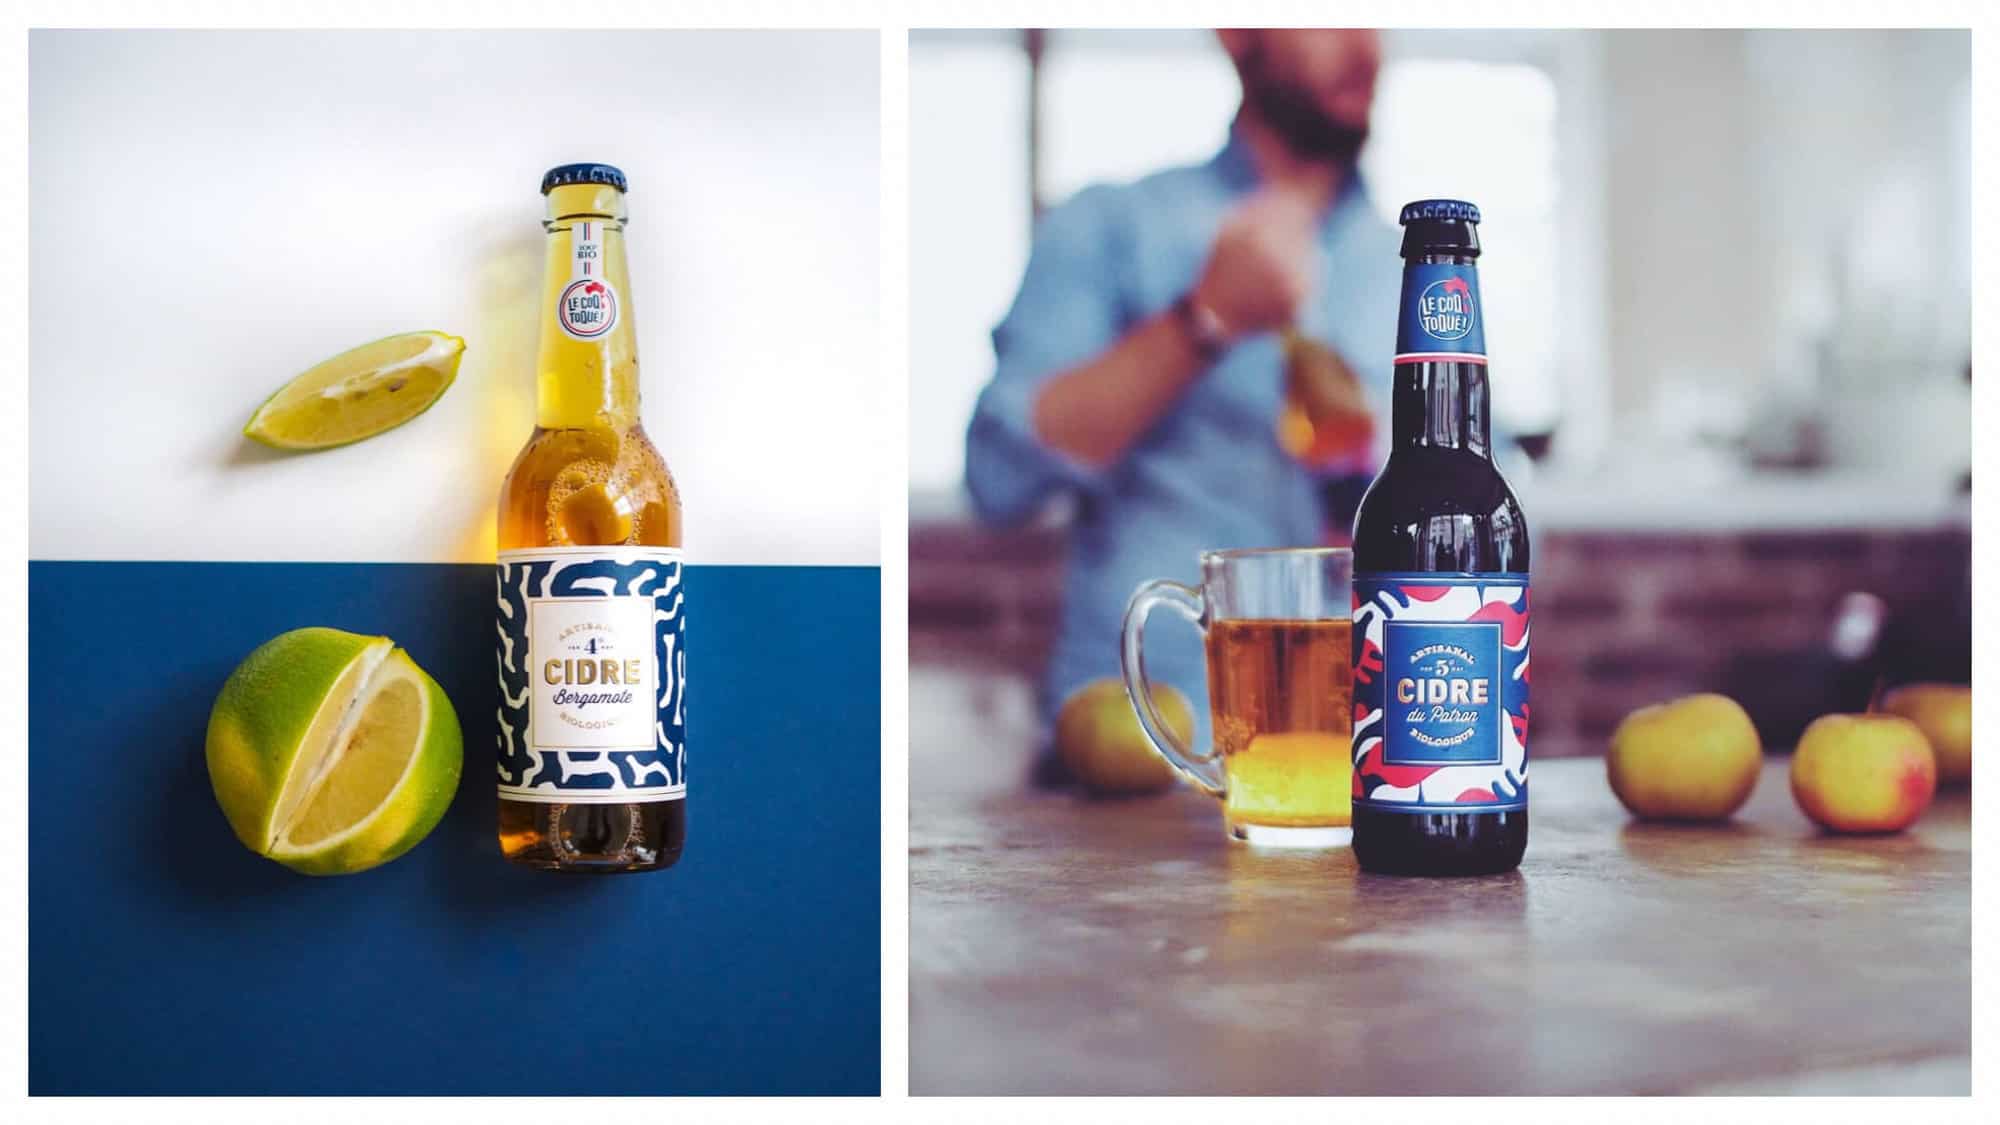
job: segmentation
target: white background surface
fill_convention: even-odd
[[[32,558],[490,561],[500,480],[531,429],[542,260],[540,176],[549,165],[584,160],[619,164],[630,178],[632,302],[643,364],[643,420],[683,490],[690,559],[700,563],[875,565],[880,561],[879,459],[903,427],[886,423],[878,354],[878,36],[872,32],[465,32],[35,32],[30,39],[31,554]],[[436,328],[469,341],[457,384],[426,416],[356,446],[305,455],[270,455],[238,435],[251,410],[291,375],[345,348],[392,332]]]

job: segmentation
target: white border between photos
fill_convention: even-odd
[[[882,29],[882,422],[892,439],[908,433],[907,28],[911,26],[1161,26],[1341,24],[1391,26],[1866,26],[1973,26],[1975,186],[1974,283],[1976,294],[2000,293],[2000,236],[1996,236],[1996,113],[2000,113],[1999,5],[1933,0],[1892,2],[1767,0],[1611,3],[1565,0],[1531,2],[1270,0],[1055,3],[759,0],[668,2],[597,0],[589,6],[509,0],[475,4],[448,0],[305,0],[283,3],[122,0],[118,2],[21,4],[0,51],[0,92],[14,107],[0,116],[4,148],[27,159],[26,27],[571,27],[583,9],[597,27],[838,27]],[[694,1114],[704,1121],[984,1121],[1093,1122],[1108,1114],[1145,1121],[1423,1113],[1477,1114],[1483,1121],[1669,1121],[1697,1112],[1706,1120],[1864,1121],[1920,1113],[1926,1121],[1969,1120],[2000,1084],[1975,1072],[1975,1099],[1947,1100],[1707,1099],[1698,1108],[1667,1100],[1491,1099],[1472,1105],[1215,1103],[1192,1099],[1149,1099],[1115,1107],[1087,1100],[907,1099],[907,765],[907,442],[888,440],[882,458],[882,954],[883,1090],[890,1100],[820,1098],[807,1105],[752,1099],[594,1099],[585,1107],[542,1098],[525,1107],[500,1099],[418,1098],[362,1099],[180,1098],[134,1103],[116,1099],[26,1099],[26,868],[0,864],[0,899],[21,906],[0,929],[1,1095],[22,1105],[17,1121],[286,1121],[288,1125],[347,1125],[355,1119],[489,1124],[502,1117],[537,1112],[566,1120],[585,1116]],[[26,747],[26,608],[27,448],[18,439],[1,452],[0,523],[12,580],[0,584],[0,700],[15,747]],[[1983,858],[1974,868],[1974,1058],[1986,1062],[1995,1054],[1995,871]],[[10,362],[0,372],[0,401],[24,405],[28,391],[27,272],[19,268],[0,274],[0,295],[14,314]],[[26,754],[18,751],[0,811],[14,826],[16,856],[26,856]],[[1991,666],[1999,623],[1991,596],[1975,597],[1975,668]],[[20,256],[26,254],[26,179],[7,176],[0,197]],[[2000,318],[1975,303],[1975,353],[1993,359]],[[1975,536],[1975,587],[1984,593],[2000,584],[1995,552]],[[1974,442],[1976,475],[2000,480],[2000,446]],[[1975,819],[1976,851],[1990,859],[2000,828],[1992,816]],[[1974,386],[1975,419],[2000,418],[2000,391]],[[1976,801],[2000,801],[2000,784],[1988,769],[1975,783]],[[2000,707],[1990,676],[1974,682],[1980,712]],[[1990,532],[1996,504],[1976,493],[1975,527]]]
[[[8,849],[27,856],[27,604],[28,448],[25,439],[0,446],[0,478],[17,484],[0,492],[0,557],[7,565],[0,583],[0,717],[0,739],[18,751],[8,755],[10,782],[0,785],[0,818],[10,825]],[[0,97],[7,105],[0,118],[4,149],[21,172],[0,177],[0,209],[6,238],[16,247],[16,264],[0,272],[0,308],[6,309],[6,355],[0,359],[0,419],[26,438],[29,344],[27,331],[28,269],[22,264],[27,255],[27,35],[12,27],[0,44]],[[0,864],[0,898],[8,924],[0,925],[0,1030],[0,1071],[7,1091],[17,1100],[25,1094],[27,1066],[27,872],[25,863]]]
[[[882,470],[882,712],[883,756],[881,772],[882,850],[882,1091],[908,1090],[909,1027],[908,1004],[909,881],[908,876],[908,590],[909,278],[909,155],[908,36],[902,28],[891,28],[882,33],[881,236],[882,417],[900,439],[885,442]]]

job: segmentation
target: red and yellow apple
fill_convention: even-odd
[[[1156,751],[1134,713],[1122,680],[1106,678],[1091,682],[1066,698],[1057,717],[1055,740],[1058,756],[1072,775],[1088,789],[1097,794],[1128,794],[1154,792],[1172,787],[1179,775]],[[1179,737],[1186,740],[1193,731],[1193,710],[1185,696],[1168,685],[1154,685],[1153,696],[1165,724]]]
[[[1916,724],[1895,714],[1826,714],[1808,726],[1795,749],[1790,772],[1791,787],[1797,804],[1808,817],[1828,831],[1843,833],[1883,833],[1899,831],[1915,821],[1930,803],[1936,787],[1936,765],[1927,739]]]
[[[1939,787],[1965,784],[1970,781],[1972,736],[1972,694],[1969,686],[1935,683],[1915,683],[1890,690],[1882,699],[1880,710],[1910,719],[1924,732],[1935,757]]]
[[[1759,736],[1747,713],[1733,700],[1720,694],[1704,693],[1638,709],[1626,717],[1614,731],[1606,757],[1608,780],[1614,793],[1630,812],[1643,819],[1698,821],[1724,820],[1746,802],[1759,776],[1762,760]]]

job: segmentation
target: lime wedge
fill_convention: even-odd
[[[464,339],[440,332],[413,332],[380,339],[334,356],[296,376],[261,405],[242,431],[248,438],[278,449],[315,450],[347,444],[380,434],[406,422],[430,408],[453,383],[464,348]]]
[[[438,685],[386,637],[364,636],[326,628],[306,628],[282,634],[253,651],[227,680],[212,710],[207,739],[207,762],[216,797],[238,838],[253,851],[308,874],[346,874],[383,864],[409,850],[435,827],[455,793],[462,766],[462,733],[453,708]]]

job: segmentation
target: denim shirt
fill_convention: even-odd
[[[1128,185],[1088,187],[1040,219],[1019,293],[993,337],[998,367],[979,398],[967,438],[967,485],[979,518],[1002,526],[1030,519],[1057,493],[1075,496],[1060,622],[1041,690],[1041,712],[1047,721],[1068,693],[1094,678],[1119,675],[1118,639],[1124,604],[1140,581],[1158,576],[1198,585],[1198,551],[1218,548],[1317,545],[1325,538],[1316,477],[1278,447],[1274,432],[1284,395],[1281,344],[1275,332],[1246,338],[1229,348],[1114,466],[1088,467],[1041,443],[1031,426],[1032,407],[1045,380],[1098,355],[1147,318],[1163,312],[1194,285],[1223,220],[1259,183],[1244,142],[1235,137],[1208,163],[1163,171]],[[1357,176],[1351,175],[1319,225],[1320,275],[1300,319],[1301,330],[1332,345],[1358,373],[1377,415],[1377,448],[1355,458],[1351,474],[1372,477],[1383,451],[1401,269],[1398,232],[1376,215]],[[1207,738],[1205,675],[1199,636],[1180,619],[1157,618],[1145,648],[1149,675],[1182,690],[1195,706],[1199,739]]]

